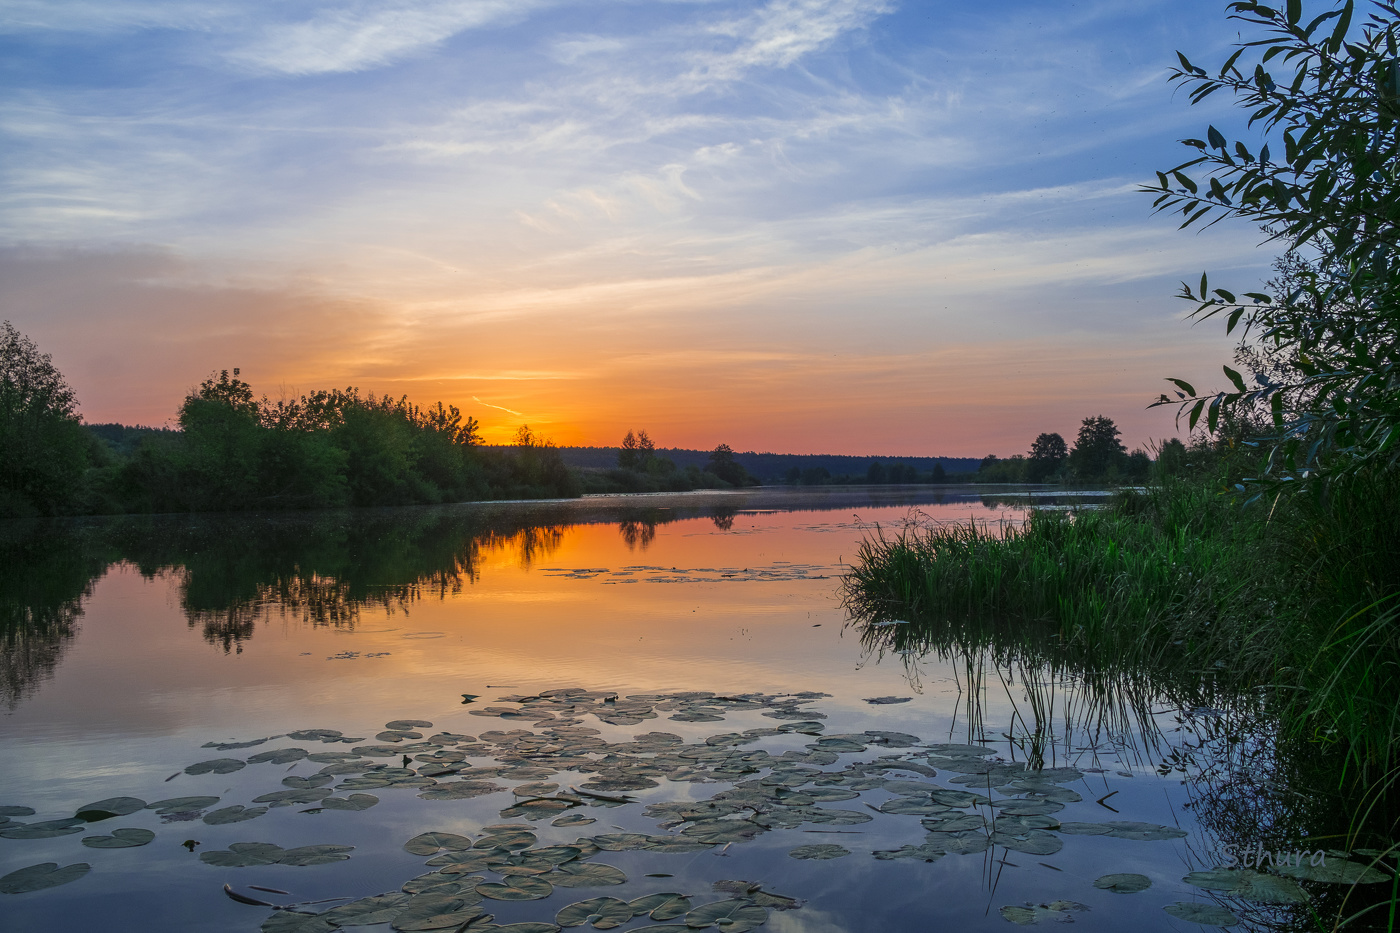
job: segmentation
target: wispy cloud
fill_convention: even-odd
[[[227,54],[230,61],[259,70],[294,75],[351,72],[381,66],[441,42],[463,31],[525,16],[545,3],[533,0],[412,0],[388,4],[362,2],[323,10],[307,20],[266,26],[255,40]]]

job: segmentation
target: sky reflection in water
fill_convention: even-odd
[[[1002,734],[1024,735],[1032,690],[985,670],[987,691],[969,708],[965,673],[955,661],[870,656],[839,605],[839,574],[873,524],[898,527],[915,509],[927,520],[1017,520],[1015,504],[953,494],[818,490],[312,516],[136,524],[104,539],[111,562],[76,596],[82,611],[69,638],[53,634],[6,658],[13,708],[0,721],[0,804],[35,807],[34,821],[67,816],[85,802],[120,794],[151,800],[205,792],[245,806],[288,774],[310,775],[319,764],[251,765],[234,774],[193,776],[181,773],[191,762],[293,745],[326,749],[282,738],[245,751],[207,751],[204,743],[253,739],[314,727],[372,738],[392,719],[421,719],[440,731],[469,735],[534,726],[470,715],[502,697],[575,686],[625,695],[707,691],[723,694],[821,691],[824,735],[883,730],[915,734],[926,743],[970,742],[969,710],[1002,756],[1023,761],[1026,743],[1012,748]],[[918,817],[873,814],[861,825],[778,829],[727,849],[680,855],[627,850],[592,859],[628,872],[625,888],[558,890],[545,901],[488,904],[500,922],[551,918],[561,906],[588,897],[682,890],[704,903],[717,879],[749,879],[807,903],[799,911],[772,912],[766,930],[958,929],[1010,929],[998,907],[1067,899],[1089,906],[1074,919],[1092,929],[1168,928],[1163,905],[1199,896],[1180,881],[1202,839],[1151,842],[1069,835],[1053,857],[994,851],[924,862],[873,860],[870,853],[925,841]],[[98,922],[105,929],[256,930],[268,912],[223,898],[222,882],[294,891],[280,902],[388,891],[427,869],[399,846],[426,829],[472,834],[501,820],[509,792],[456,801],[421,800],[408,788],[388,788],[370,811],[303,814],[296,805],[235,825],[164,824],[149,810],[84,829],[84,835],[132,825],[156,830],[155,843],[128,851],[85,849],[76,835],[44,840],[0,840],[0,874],[40,861],[90,862],[91,874],[59,889],[5,897],[0,905],[20,930]],[[1065,821],[1137,820],[1192,829],[1180,782],[1158,778],[1131,721],[1095,733],[1063,722],[1067,685],[1041,729],[1048,764],[1099,770],[1068,786],[1082,798],[1054,816]],[[640,804],[708,797],[724,786],[661,780],[658,788],[634,791],[638,806],[584,809],[597,823],[576,829],[536,822],[542,845],[616,830],[661,833]],[[215,868],[197,856],[238,841],[356,845],[350,860],[317,867]],[[628,728],[586,721],[612,743],[650,730],[672,732],[691,744],[717,734],[782,724],[742,709],[717,722],[672,721],[666,712]],[[1095,889],[1092,880],[1108,872],[1140,872],[1154,881],[1147,892],[1125,896]],[[833,842],[855,854],[832,862],[795,860],[785,854],[795,846]],[[761,740],[770,753],[801,752],[813,735],[787,734]],[[870,812],[895,795],[874,788],[838,807]],[[907,751],[874,746],[831,767]],[[567,770],[549,780],[576,786],[587,778]],[[910,697],[909,702],[873,705],[874,697]],[[1094,802],[1112,791],[1116,814]],[[194,854],[178,845],[189,837],[201,841]]]

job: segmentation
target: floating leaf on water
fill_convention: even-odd
[[[1073,922],[1071,912],[1088,910],[1088,906],[1070,901],[1058,900],[1051,903],[1037,905],[1028,903],[1024,906],[1011,906],[999,908],[1001,915],[1007,920],[1018,925],[1033,925],[1043,921],[1064,922]]]
[[[551,821],[551,826],[562,827],[571,827],[587,825],[596,822],[596,819],[579,814],[568,814]]]
[[[1093,882],[1094,887],[1101,889],[1124,894],[1135,893],[1145,890],[1151,886],[1151,880],[1144,875],[1133,873],[1112,873],[1100,877]]]
[[[410,903],[411,895],[400,893],[385,893],[363,898],[335,907],[320,915],[324,919],[338,926],[351,926],[368,925],[390,922]]]
[[[690,908],[689,896],[677,893],[655,893],[634,899],[628,903],[635,917],[648,913],[651,919],[659,921],[668,920],[683,916]]]
[[[512,791],[515,796],[522,797],[547,797],[559,789],[560,784],[549,782],[530,782],[516,786]]]
[[[942,743],[929,746],[929,750],[932,755],[949,758],[954,758],[972,756],[985,756],[996,754],[996,748],[976,745]]]
[[[941,788],[934,784],[918,781],[896,780],[887,780],[884,784],[883,789],[893,794],[914,796],[929,795]]]
[[[457,834],[445,832],[425,832],[414,837],[406,842],[403,847],[410,854],[421,856],[428,856],[435,855],[441,850],[460,851],[471,849],[474,843],[471,839]]]
[[[428,787],[417,796],[423,799],[469,799],[505,790],[504,787],[489,782],[464,780],[460,781],[439,783]]]
[[[1183,880],[1187,883],[1203,889],[1231,894],[1256,903],[1275,904],[1303,903],[1309,897],[1293,880],[1246,869],[1232,869],[1218,868],[1206,871],[1190,872]]]
[[[911,701],[912,697],[886,696],[881,697],[864,698],[864,702],[874,705],[889,705],[905,703]]]
[[[930,832],[945,833],[976,831],[984,829],[986,825],[986,819],[979,814],[956,814],[951,816],[925,818],[921,822],[924,828]]]
[[[1105,823],[1082,822],[1071,821],[1062,823],[1058,831],[1064,834],[1075,835],[1106,835],[1110,833],[1111,827]]]
[[[161,814],[202,810],[219,802],[220,798],[215,796],[188,796],[184,797],[170,798],[146,804],[145,809],[153,810]]]
[[[1206,926],[1226,927],[1238,924],[1239,920],[1235,914],[1221,906],[1214,904],[1194,902],[1177,902],[1164,907],[1165,911],[1170,915],[1181,920]]]
[[[327,864],[348,859],[348,853],[353,850],[354,846],[321,844],[286,849],[279,860],[279,864],[302,867],[316,865]]]
[[[153,841],[156,835],[152,830],[141,828],[122,828],[114,830],[110,835],[100,835],[85,837],[80,841],[83,845],[93,848],[125,848],[143,846]]]
[[[1032,855],[1048,856],[1057,853],[1063,846],[1063,841],[1051,833],[1041,830],[1031,830],[1023,836],[1012,836],[1002,832],[993,833],[992,842],[1010,850]]]
[[[563,927],[581,926],[586,923],[597,929],[611,929],[630,921],[635,914],[628,902],[611,897],[597,897],[574,903],[560,909],[556,915],[556,923]]]
[[[74,817],[24,824],[9,822],[0,825],[0,838],[26,840],[52,838],[81,832],[87,821]]]
[[[851,854],[849,850],[842,846],[834,844],[811,844],[797,847],[789,851],[788,855],[793,858],[804,860],[825,860],[843,857]]]
[[[325,743],[332,743],[339,742],[343,735],[341,731],[328,729],[307,729],[288,733],[287,737],[297,741],[321,741]]]
[[[907,845],[895,850],[877,850],[872,853],[874,858],[881,860],[907,859],[928,862],[934,862],[944,857],[948,852],[942,848],[926,844],[919,846]]]
[[[930,797],[922,796],[915,797],[896,797],[882,803],[879,807],[879,811],[887,814],[919,816],[936,816],[950,812],[949,808],[943,804],[934,802]]]
[[[265,751],[251,756],[247,759],[247,763],[263,763],[286,764],[304,759],[308,754],[307,750],[295,747],[285,748]]]
[[[227,758],[219,758],[192,764],[184,769],[184,773],[191,775],[214,774],[226,774],[235,772],[245,767],[245,762],[239,759]]]
[[[494,926],[490,929],[490,933],[557,933],[561,928],[556,924],[537,921],[527,921]],[[472,933],[473,928],[469,927],[465,933]]]
[[[35,815],[36,811],[32,808],[25,806],[7,805],[5,806],[0,806],[0,816],[6,817],[25,816]]]
[[[1020,816],[1045,815],[1063,810],[1064,804],[1051,800],[1035,799],[1016,799],[996,802],[995,806],[1000,814],[1010,816]]]
[[[304,777],[295,775],[284,777],[281,782],[284,786],[295,789],[311,789],[320,787],[334,782],[334,778],[331,773],[323,772]]]
[[[228,850],[213,850],[200,853],[200,860],[204,863],[221,867],[243,867],[276,864],[281,858],[285,851],[279,846],[269,843],[233,843]]]
[[[623,871],[612,866],[598,863],[571,862],[559,866],[559,871],[550,874],[547,879],[556,886],[569,888],[607,886],[626,883],[627,877]]]
[[[463,899],[450,896],[418,895],[412,898],[408,905],[400,910],[390,921],[392,928],[399,931],[427,931],[444,929],[457,930],[484,913],[477,904],[468,902]]]
[[[1383,882],[1392,880],[1391,876],[1366,865],[1341,859],[1328,859],[1324,865],[1311,865],[1309,859],[1305,858],[1295,865],[1281,865],[1274,868],[1279,874],[1296,879],[1329,883],[1364,884]]]
[[[694,929],[715,925],[728,933],[745,933],[767,922],[767,910],[747,898],[734,898],[727,900],[699,906],[686,914],[686,925]]]
[[[528,849],[536,843],[537,839],[536,835],[529,830],[512,827],[508,828],[498,828],[486,827],[487,836],[474,843],[474,848],[497,848],[509,850]]]
[[[1109,830],[1103,834],[1118,838],[1143,841],[1157,841],[1187,837],[1188,833],[1178,828],[1136,821],[1109,821],[1104,824]]]
[[[337,928],[322,915],[286,910],[276,910],[263,923],[261,927],[262,933],[331,933]]]
[[[428,721],[420,720],[395,720],[385,724],[385,729],[397,731],[402,731],[433,727],[433,723]]]
[[[511,901],[543,899],[551,894],[553,889],[551,882],[539,877],[529,876],[510,876],[507,883],[486,882],[478,885],[476,891],[483,896],[494,899]]]
[[[609,833],[589,837],[594,845],[598,848],[605,851],[625,851],[646,848],[650,838],[647,834],[633,833]]]
[[[210,825],[219,825],[239,822],[249,820],[263,815],[269,811],[267,807],[246,808],[240,804],[212,811],[204,815],[203,822]]]
[[[634,928],[627,933],[690,933],[691,928],[685,924],[654,924],[641,927]]]
[[[476,886],[486,880],[483,876],[443,872],[428,872],[409,880],[401,886],[401,891],[410,894],[431,894],[437,896],[451,896],[465,902],[480,903],[481,897],[475,893]]]
[[[9,894],[21,894],[45,889],[72,882],[85,875],[91,868],[87,863],[77,863],[61,867],[55,862],[46,862],[25,867],[0,877],[0,893]]]
[[[326,797],[320,800],[319,805],[325,809],[359,811],[367,809],[379,803],[379,798],[371,794],[355,793],[345,798],[335,797]]]
[[[129,815],[146,807],[146,801],[134,797],[125,796],[108,798],[80,807],[74,816],[87,822],[94,822],[120,816]]]

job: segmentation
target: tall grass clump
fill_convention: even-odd
[[[966,625],[1055,645],[1060,653],[1096,664],[1113,652],[1118,660],[1151,666],[1169,661],[1203,671],[1214,670],[1221,658],[1231,658],[1231,671],[1268,669],[1278,648],[1273,634],[1253,622],[1273,608],[1274,596],[1257,571],[1265,554],[1263,521],[1200,487],[1174,481],[1147,491],[1120,493],[1108,509],[1069,512],[1032,511],[1023,525],[907,525],[893,537],[879,529],[864,542],[844,588],[846,603],[855,618],[917,618],[920,628]]]

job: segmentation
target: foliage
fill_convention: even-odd
[[[0,324],[0,517],[13,517],[34,510],[48,514],[64,510],[77,494],[78,485],[94,448],[80,424],[75,394],[53,364],[50,355],[41,353],[31,339],[21,334],[8,320]]]
[[[1400,14],[1391,3],[1381,2],[1358,29],[1353,29],[1354,0],[1308,19],[1299,0],[1277,9],[1246,0],[1230,4],[1231,18],[1253,27],[1263,37],[1242,42],[1214,76],[1182,56],[1172,76],[1196,104],[1220,90],[1230,92],[1282,158],[1265,143],[1255,151],[1211,125],[1203,138],[1182,141],[1199,155],[1158,176],[1156,207],[1184,215],[1183,227],[1233,216],[1259,224],[1284,245],[1291,273],[1276,294],[1211,289],[1204,274],[1197,289],[1183,284],[1183,297],[1197,303],[1196,318],[1225,315],[1227,333],[1241,328],[1286,368],[1281,377],[1257,371],[1249,382],[1235,368],[1223,367],[1233,389],[1209,395],[1176,378],[1177,400],[1163,395],[1157,404],[1180,404],[1193,429],[1202,417],[1212,432],[1224,416],[1248,417],[1256,408],[1268,412],[1272,423],[1266,441],[1271,453],[1261,480],[1275,482],[1340,476],[1378,464],[1394,468],[1400,455],[1400,261],[1400,203],[1396,167],[1400,160]]]
[[[656,466],[655,444],[644,429],[638,435],[629,430],[622,443],[618,458],[618,466],[622,469],[647,472]]]
[[[1045,481],[1059,471],[1069,455],[1067,444],[1059,433],[1041,433],[1034,440],[1028,456],[1026,478],[1028,482],[1037,483]]]
[[[1118,439],[1121,432],[1111,419],[1100,415],[1084,419],[1079,430],[1075,445],[1068,455],[1069,462],[1077,477],[1087,479],[1106,477],[1118,464],[1127,451]]]
[[[733,450],[727,444],[721,443],[711,452],[708,463],[704,468],[705,472],[710,473],[732,486],[740,486],[757,485],[757,481],[750,476],[741,464],[736,461]]]

